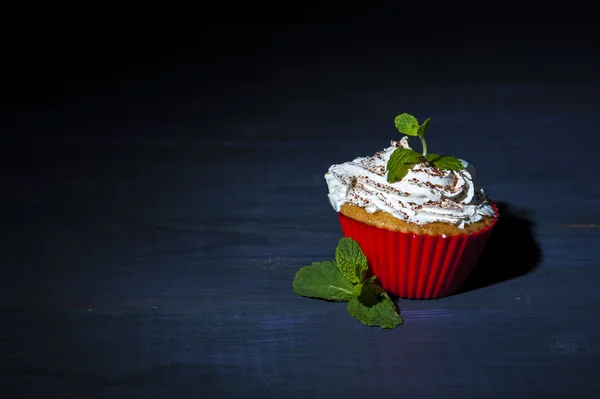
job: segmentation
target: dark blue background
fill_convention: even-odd
[[[320,398],[386,395],[392,397],[580,398],[600,396],[600,324],[599,255],[600,197],[596,156],[600,124],[599,33],[587,10],[520,13],[481,13],[476,17],[459,12],[366,7],[329,10],[314,8],[277,9],[274,18],[260,10],[211,7],[193,19],[154,17],[29,21],[4,36],[1,124],[2,131],[1,286],[0,380],[8,398],[85,398],[305,397]],[[347,314],[344,305],[297,297],[290,287],[295,272],[304,264],[332,258],[341,233],[334,211],[327,202],[324,174],[329,165],[376,152],[398,137],[392,118],[403,111],[431,121],[427,146],[468,160],[477,166],[479,182],[501,207],[501,219],[479,265],[461,293],[444,299],[425,301],[398,300],[405,324],[391,331],[365,327]]]

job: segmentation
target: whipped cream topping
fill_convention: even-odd
[[[400,181],[388,184],[386,165],[395,148],[410,148],[407,135],[398,142],[391,140],[391,146],[369,157],[360,157],[348,162],[331,166],[325,176],[329,191],[328,197],[334,209],[338,212],[344,203],[348,203],[364,207],[367,212],[385,211],[402,220],[413,223],[422,224],[438,221],[450,223],[462,228],[467,224],[481,220],[483,216],[494,216],[494,211],[484,191],[475,184],[473,180],[475,173],[474,167],[466,161],[460,160],[466,168],[458,171],[440,170],[425,163],[418,164]]]

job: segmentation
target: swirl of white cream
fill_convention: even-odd
[[[338,213],[344,202],[363,207],[369,212],[384,211],[402,220],[418,224],[424,224],[437,221],[447,222],[463,228],[467,224],[481,220],[483,216],[494,216],[494,211],[485,194],[473,181],[475,171],[473,166],[461,159],[465,169],[456,171],[438,169],[425,163],[418,164],[400,181],[393,183],[387,183],[387,162],[396,148],[410,148],[406,135],[400,142],[392,141],[391,146],[369,157],[360,157],[348,162],[331,166],[325,176],[329,191],[328,196],[333,207]]]

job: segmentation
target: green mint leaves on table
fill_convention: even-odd
[[[426,142],[424,138],[424,134],[429,125],[431,117],[425,120],[421,126],[415,117],[406,113],[404,113],[396,116],[394,122],[396,127],[400,132],[409,136],[416,136],[420,138],[422,145],[422,154],[410,149],[398,148],[393,152],[388,161],[387,166],[388,173],[387,177],[387,181],[391,183],[399,181],[407,175],[408,171],[418,164],[423,162],[427,162],[431,165],[441,170],[461,170],[465,168],[460,160],[454,157],[435,154],[428,154]]]
[[[376,282],[375,275],[367,279],[368,269],[367,260],[358,243],[349,237],[344,237],[338,243],[335,253],[335,261],[315,262],[298,270],[293,281],[293,290],[301,296],[339,302],[348,301],[347,310],[350,315],[368,326],[374,326],[391,329],[401,325],[403,321],[396,309],[395,305],[388,295]]]
[[[302,296],[313,298],[319,298],[334,301],[347,301],[355,297],[354,286],[340,271],[337,266],[335,261],[326,261],[322,262],[315,262],[311,265],[305,266],[298,271],[293,281],[293,287],[295,292]]]
[[[355,284],[363,282],[367,276],[368,268],[368,263],[366,257],[357,243],[350,238],[342,238],[338,243],[335,253],[335,255],[337,266],[341,272],[350,282]]]

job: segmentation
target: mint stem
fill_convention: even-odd
[[[427,153],[427,146],[425,140],[423,136],[419,136],[421,140],[423,152],[422,153],[423,157],[426,157]]]

